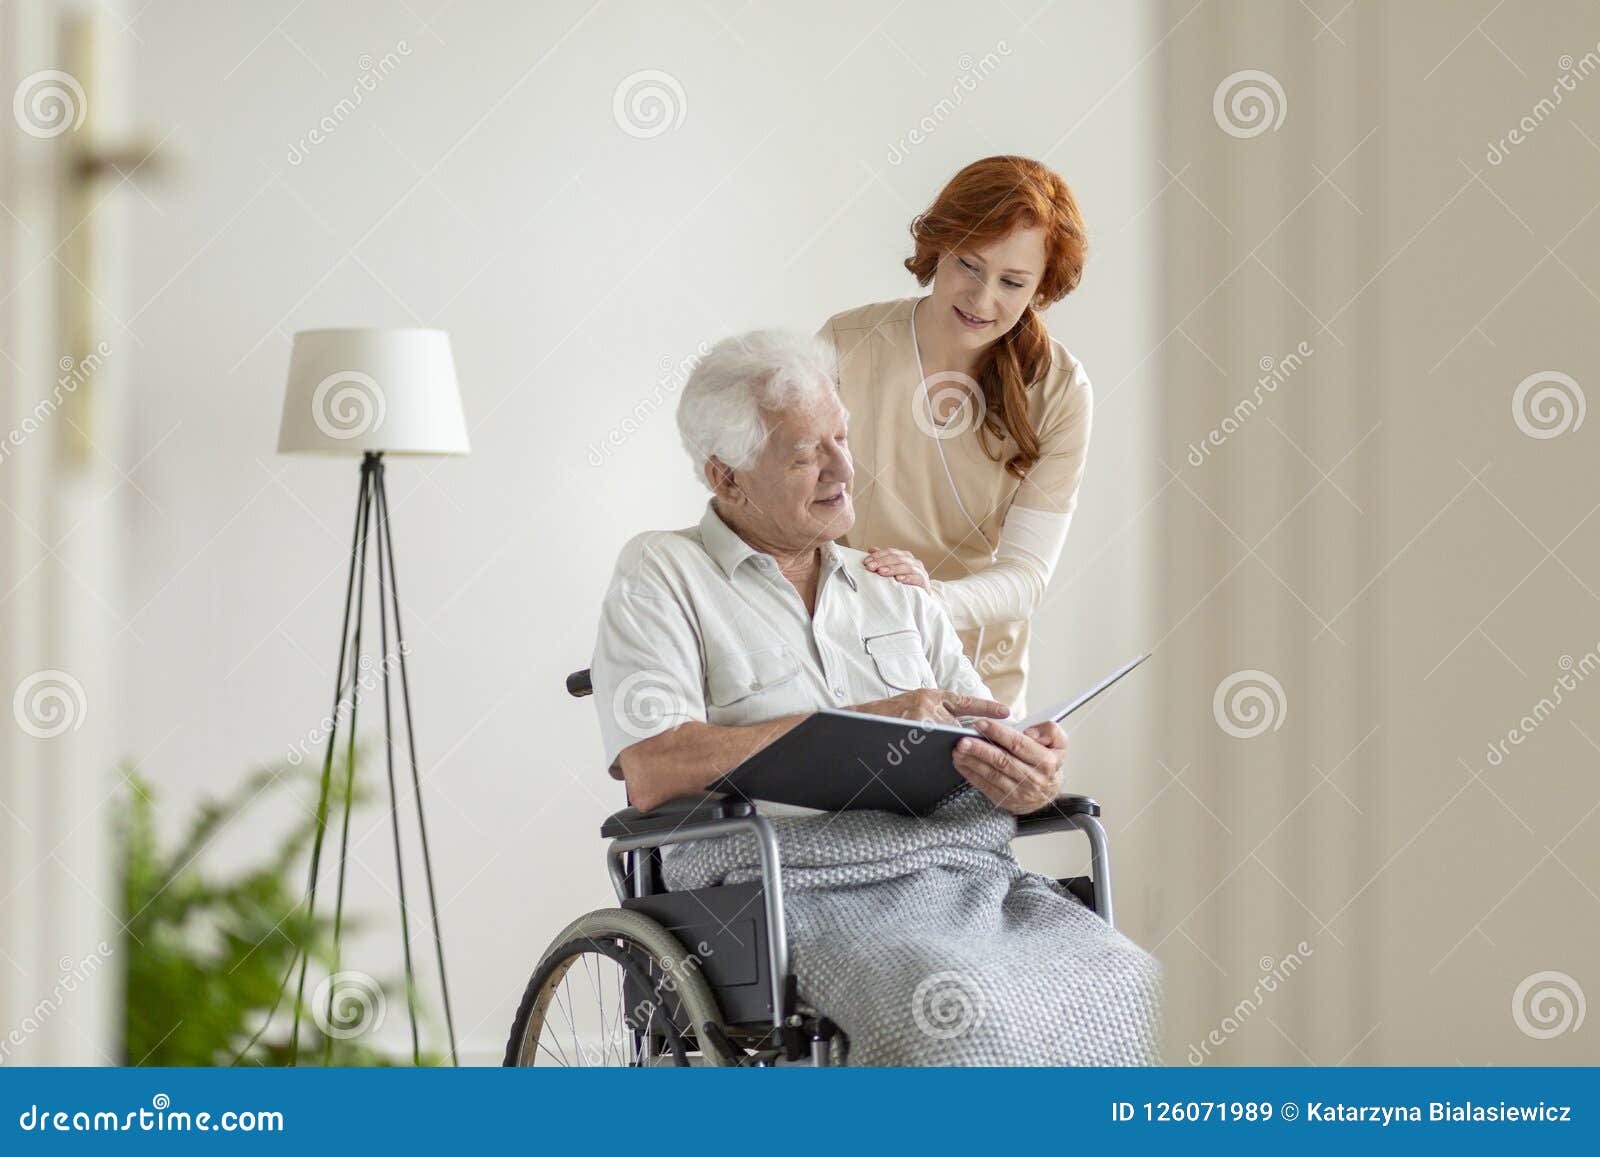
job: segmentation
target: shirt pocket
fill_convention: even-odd
[[[794,685],[800,671],[799,661],[787,646],[746,652],[732,652],[720,656],[707,667],[707,699],[713,707],[724,709],[745,706],[753,708],[763,703],[787,697],[785,692]]]
[[[863,643],[880,679],[894,693],[937,687],[932,668],[926,656],[920,632],[913,630],[902,630],[863,638]]]

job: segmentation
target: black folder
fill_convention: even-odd
[[[952,766],[954,745],[963,737],[983,738],[975,729],[955,724],[937,724],[835,709],[820,709],[711,785],[708,789],[751,800],[789,804],[829,811],[875,809],[909,815],[927,815],[968,781]],[[1047,718],[1059,722],[1111,686],[1150,656],[1143,654],[1071,700],[1029,718],[1028,724]]]

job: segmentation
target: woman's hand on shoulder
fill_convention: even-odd
[[[908,551],[897,548],[874,547],[869,549],[864,565],[874,573],[906,585],[918,586],[932,593],[927,569],[919,559]]]

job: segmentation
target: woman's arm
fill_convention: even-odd
[[[1092,388],[1080,362],[1073,360],[1060,405],[1041,438],[1041,456],[1017,490],[1001,528],[993,563],[973,574],[954,580],[931,580],[919,562],[904,551],[874,551],[867,565],[878,573],[928,588],[945,608],[959,630],[1029,619],[1040,604],[1063,548],[1084,471],[1092,422]]]
[[[927,589],[945,610],[957,629],[972,629],[995,623],[1013,622],[1028,619],[1041,602],[1064,545],[1071,516],[1013,506],[1003,524],[994,562],[985,568],[958,580],[931,580],[921,560],[898,548],[872,548],[864,565],[881,576]]]
[[[994,563],[971,575],[955,580],[929,580],[929,589],[942,604],[958,629],[970,629],[998,623],[1028,620],[1039,605],[1058,562],[1068,532],[1071,515],[1012,506],[1002,526]]]

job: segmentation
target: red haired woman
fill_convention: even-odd
[[[1066,181],[1036,160],[997,155],[962,168],[910,227],[916,250],[905,264],[927,295],[861,307],[832,317],[821,331],[838,349],[841,397],[850,414],[850,443],[856,466],[855,523],[848,542],[871,551],[866,565],[880,576],[929,589],[950,613],[967,652],[996,697],[1024,713],[1029,619],[1040,603],[1064,543],[1084,467],[1091,423],[1091,385],[1079,361],[1049,335],[1039,313],[1079,285],[1087,250],[1083,219]],[[904,681],[904,663],[879,667]],[[868,640],[883,649],[893,651],[893,640]]]

